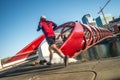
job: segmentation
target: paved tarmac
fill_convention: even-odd
[[[13,69],[10,70],[6,72],[7,71],[3,72],[0,72],[0,80],[120,80],[120,57],[113,57],[115,58],[101,59],[103,60],[90,61],[82,63],[81,62],[73,63],[69,64],[65,69],[63,64],[59,64],[58,66],[58,64],[50,66],[45,65],[45,66],[38,65],[34,66],[28,65],[30,64],[26,65],[22,65]]]

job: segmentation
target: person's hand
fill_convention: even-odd
[[[39,27],[36,31],[38,31],[36,32],[40,31]]]
[[[54,27],[53,30],[55,31],[57,27]]]

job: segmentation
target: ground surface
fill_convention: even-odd
[[[68,68],[67,66],[65,69],[63,64],[49,66],[45,66],[37,65],[38,66],[22,65],[20,66],[10,70],[6,72],[0,72],[0,80],[120,80],[120,57],[116,57],[114,58],[110,58],[101,60],[93,61],[92,61],[81,63],[80,62],[69,64]]]

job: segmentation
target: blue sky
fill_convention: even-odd
[[[82,16],[85,14],[90,13],[93,18],[95,18],[102,14],[97,14],[100,8],[101,7],[108,1],[106,0],[0,0],[0,59],[6,57],[15,55],[16,53],[32,41],[36,38],[42,33],[41,31],[39,32],[36,31],[40,16],[43,15],[45,15],[49,21],[50,20],[51,20],[55,22],[59,25],[66,22],[71,21],[81,20]],[[106,14],[109,13],[116,17],[120,16],[120,4],[119,6],[120,0],[111,0],[104,10],[105,15]]]

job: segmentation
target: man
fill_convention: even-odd
[[[41,16],[40,19],[39,24],[37,30],[38,32],[41,28],[46,38],[47,42],[49,46],[49,50],[50,54],[49,57],[50,59],[48,63],[46,64],[51,65],[52,58],[53,56],[52,49],[57,52],[60,57],[64,59],[65,67],[68,65],[68,56],[64,56],[61,54],[63,54],[61,50],[59,49],[55,43],[55,35],[54,31],[57,26],[54,22],[50,21],[47,21],[45,16]]]

